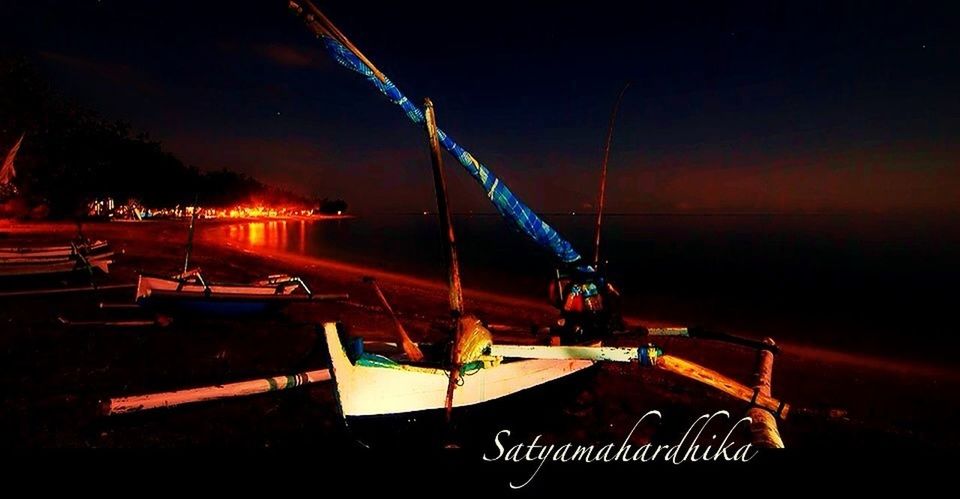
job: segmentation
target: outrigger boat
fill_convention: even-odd
[[[138,279],[135,301],[139,305],[167,311],[213,315],[240,315],[273,312],[293,303],[315,301],[345,300],[349,296],[345,294],[315,294],[301,278],[284,274],[271,275],[250,283],[228,283],[210,282],[204,278],[199,268],[190,269],[190,265],[196,221],[200,210],[196,207],[192,213],[183,271],[177,275],[167,276],[152,274],[141,274]]]
[[[260,313],[278,309],[291,303],[315,300],[344,299],[347,295],[314,295],[301,278],[284,275],[274,275],[248,284],[232,283],[209,283],[203,277],[199,269],[194,269],[178,276],[168,277],[156,275],[141,274],[138,280],[136,298],[138,304],[150,307],[165,309],[173,308],[183,312],[213,313],[223,315]]]
[[[428,359],[410,339],[378,286],[373,284],[387,311],[393,317],[406,358],[396,359],[364,351],[362,338],[348,339],[349,351],[343,342],[347,337],[344,325],[326,322],[322,331],[330,357],[332,378],[335,384],[340,412],[345,419],[438,410],[445,410],[449,419],[452,408],[471,406],[495,400],[557,380],[587,369],[594,365],[594,361],[587,359],[541,359],[509,360],[488,355],[493,337],[481,320],[464,312],[459,266],[453,227],[448,203],[432,103],[426,99],[426,117],[437,200],[449,279],[449,294],[453,339],[450,357]]]
[[[448,420],[453,408],[474,405],[494,400],[563,378],[602,362],[628,362],[669,371],[715,388],[776,416],[784,417],[790,407],[769,395],[769,387],[749,387],[710,369],[664,353],[662,349],[653,345],[623,348],[604,346],[598,341],[584,345],[499,345],[493,343],[491,334],[479,319],[464,314],[456,247],[443,175],[440,146],[450,152],[479,184],[499,212],[519,230],[552,253],[562,265],[580,275],[596,276],[599,260],[599,234],[602,212],[598,213],[596,246],[593,265],[585,263],[573,246],[518,199],[496,175],[437,127],[433,107],[428,98],[423,111],[412,102],[321,12],[308,0],[293,0],[288,4],[305,22],[339,64],[364,76],[377,90],[402,109],[411,121],[427,129],[449,281],[452,338],[449,358],[440,359],[439,366],[426,364],[418,346],[411,341],[394,315],[394,321],[406,357],[391,358],[364,352],[362,340],[348,339],[344,347],[345,327],[335,323],[325,323],[322,331],[330,353],[332,374],[340,410],[344,418],[407,413],[445,408]],[[692,336],[696,328],[643,328],[648,335]],[[582,302],[589,309],[595,302],[596,288],[568,281],[567,289],[588,289]],[[603,206],[607,154],[611,137],[609,132],[604,154],[599,206]],[[772,351],[771,346],[740,338],[741,342]],[[605,283],[603,278],[585,284]],[[730,339],[722,335],[713,335],[714,339]],[[393,310],[385,303],[388,314]]]
[[[112,255],[87,258],[82,257],[53,262],[21,262],[9,264],[0,264],[0,276],[7,277],[32,277],[71,274],[98,271],[104,273],[109,273],[109,265],[113,263]]]
[[[347,335],[342,324],[326,323],[323,327],[323,333],[330,357],[332,376],[335,381],[340,412],[344,418],[410,413],[423,411],[470,406],[495,400],[557,380],[585,370],[593,366],[595,361],[578,359],[537,359],[505,361],[502,357],[483,355],[462,367],[459,374],[439,363],[433,365],[394,360],[389,357],[363,351],[361,340],[348,343],[354,349],[349,353],[343,342]],[[461,377],[465,381],[455,389],[448,403],[447,396],[451,377]]]
[[[79,254],[88,257],[92,257],[110,252],[109,245],[105,240],[92,241],[53,246],[0,247],[0,263],[27,261],[68,259]]]
[[[54,246],[31,248],[5,248],[0,251],[0,276],[11,277],[32,277],[56,275],[99,271],[103,273],[109,273],[109,265],[113,263],[113,252],[105,241],[73,243],[68,246]]]

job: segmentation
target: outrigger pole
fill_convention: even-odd
[[[226,384],[220,384],[181,390],[107,399],[101,402],[100,410],[103,415],[114,415],[175,406],[191,403],[258,394],[289,389],[332,379],[328,368],[289,375],[283,375]]]
[[[136,288],[137,284],[120,284],[116,285],[110,285],[98,286],[94,285],[81,287],[28,290],[5,292],[0,293],[0,297],[43,296],[61,294],[101,291]]]
[[[489,354],[496,357],[535,359],[561,359],[635,363],[645,367],[653,367],[697,381],[761,408],[781,418],[785,418],[789,410],[789,405],[771,396],[768,389],[765,393],[762,388],[751,388],[711,369],[681,358],[663,354],[661,349],[651,345],[639,347],[546,346],[526,345],[494,345],[489,348]]]

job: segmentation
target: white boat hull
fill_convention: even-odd
[[[104,241],[96,241],[87,245],[82,245],[76,248],[69,245],[38,247],[4,247],[0,248],[0,260],[13,260],[43,258],[61,258],[66,259],[76,255],[75,249],[79,248],[82,254],[93,254],[106,249],[108,247],[108,243]]]
[[[156,294],[175,293],[179,296],[201,298],[208,296],[239,297],[249,296],[256,297],[262,297],[279,295],[283,296],[292,294],[299,286],[295,284],[285,285],[278,290],[277,286],[264,286],[237,284],[211,284],[207,286],[196,283],[186,283],[181,286],[180,282],[175,279],[145,276],[141,275],[138,280],[137,299],[146,299]]]
[[[0,263],[0,277],[24,277],[50,275],[67,274],[86,271],[90,269],[96,269],[104,273],[109,273],[109,265],[113,263],[112,254],[106,254],[87,258],[88,266],[75,259],[52,260],[42,259]]]
[[[450,374],[448,370],[405,365],[398,367],[381,367],[359,366],[351,362],[342,343],[336,323],[324,323],[324,332],[331,360],[331,365],[341,411],[344,417],[369,416],[406,413],[445,408]],[[537,359],[506,362],[463,377],[463,384],[455,389],[452,402],[454,407],[464,407],[491,401],[563,378],[593,366],[594,361],[578,360]]]

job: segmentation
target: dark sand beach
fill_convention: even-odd
[[[107,418],[95,416],[96,402],[105,398],[219,383],[294,372],[326,365],[325,355],[318,345],[314,326],[326,321],[341,321],[366,339],[393,340],[392,325],[361,275],[375,275],[417,341],[443,339],[431,325],[444,315],[446,294],[442,283],[338,263],[280,253],[257,253],[218,239],[212,225],[199,234],[192,261],[214,279],[240,281],[282,271],[304,276],[317,293],[346,292],[351,297],[344,303],[295,305],[283,316],[252,320],[178,320],[166,327],[122,328],[63,326],[56,317],[78,320],[102,318],[99,302],[132,302],[133,289],[32,298],[3,298],[0,373],[3,396],[3,440],[6,447],[273,447],[296,448],[331,444],[349,449],[355,439],[339,420],[331,384],[323,383],[294,390]],[[960,385],[960,374],[948,368],[786,344],[774,365],[773,394],[793,404],[793,412],[780,428],[788,448],[952,447],[960,443],[953,418],[960,406],[955,394]],[[723,409],[740,416],[744,405],[689,381],[627,365],[606,365],[550,404],[521,406],[531,430],[555,441],[597,441],[622,439],[639,417],[651,409],[664,412],[664,422],[654,438],[669,438],[672,431],[682,432],[699,415]],[[83,226],[87,237],[108,239],[122,254],[103,283],[134,283],[138,271],[173,272],[183,265],[183,222],[93,223]],[[550,323],[554,313],[546,304],[467,290],[467,307],[490,323],[517,325],[515,333],[497,333],[498,341],[535,342],[523,325]],[[665,349],[749,382],[755,353],[726,345],[667,338],[659,342]],[[3,226],[2,243],[58,241],[71,237],[76,228],[69,224],[38,223]],[[470,435],[471,440],[490,443],[464,452],[490,452],[498,416],[487,416],[491,432]],[[639,338],[622,337],[616,341],[634,345]]]

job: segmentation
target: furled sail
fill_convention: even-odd
[[[494,173],[481,163],[442,130],[437,131],[441,143],[482,187],[487,196],[500,213],[539,245],[549,250],[562,262],[571,263],[581,261],[581,255],[554,229],[539,217],[519,199],[508,188]],[[339,64],[362,75],[378,90],[392,102],[400,107],[414,123],[421,124],[425,122],[424,113],[401,93],[399,89],[347,40],[308,0],[304,0],[310,11],[305,14],[297,2],[290,1],[291,8],[304,15],[306,22],[321,38],[327,50]]]

